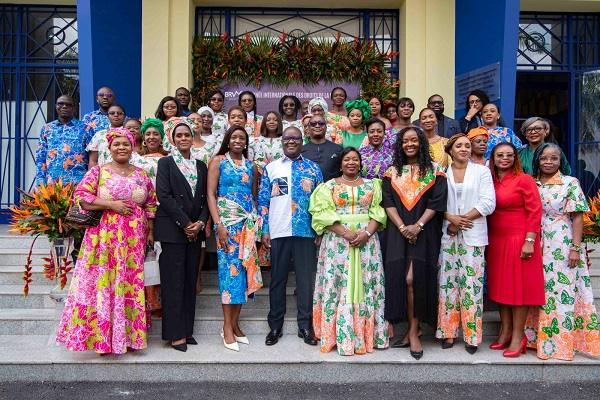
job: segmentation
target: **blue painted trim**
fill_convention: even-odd
[[[15,91],[15,109],[14,132],[14,148],[13,153],[15,160],[23,160],[21,141],[22,123],[22,105],[21,81],[19,78],[21,75],[21,67],[17,64],[15,71],[16,77],[15,82],[16,86]],[[13,194],[12,198],[14,203],[18,203],[20,199],[20,194],[17,189],[21,183],[21,172],[24,168],[23,163],[16,163],[15,165],[12,185],[9,178],[9,189],[11,185],[13,189]],[[24,17],[23,8],[19,8],[17,17],[16,52],[16,59],[19,60],[22,58],[22,45],[23,19]]]
[[[579,124],[577,120],[577,109],[579,109],[579,99],[577,87],[579,83],[580,78],[575,75],[577,74],[569,73],[569,103],[568,107],[569,119],[569,128],[567,136],[568,138],[567,143],[568,147],[567,156],[570,165],[575,166],[574,170],[577,174],[577,163],[573,163],[576,161],[576,153],[577,147],[576,141],[578,132],[577,128]]]
[[[80,72],[82,108],[82,114],[96,109],[95,94],[98,88],[105,85],[111,87],[116,95],[116,102],[123,105],[130,116],[140,116],[141,108],[141,46],[142,0],[77,0],[78,16],[78,25],[80,41]]]
[[[520,10],[520,0],[497,0],[487,3],[483,8],[480,0],[456,0],[455,7],[456,18],[455,25],[455,75],[458,76],[481,67],[500,62],[500,107],[503,118],[509,127],[513,126],[516,83],[516,70],[518,39],[518,30]],[[473,35],[473,26],[481,21],[486,21],[486,35]],[[465,115],[464,103],[455,104],[455,117],[459,118]]]
[[[80,117],[87,113],[97,109],[95,98],[96,89],[94,83],[93,52],[92,39],[92,21],[91,0],[77,0],[78,37],[79,65],[80,104]]]
[[[504,24],[503,47],[501,63],[500,102],[502,117],[509,127],[513,127],[514,123],[515,97],[516,91],[517,60],[518,40],[518,34],[520,11],[520,0],[507,0],[504,12]]]

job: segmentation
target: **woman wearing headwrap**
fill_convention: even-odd
[[[184,119],[175,124],[170,132],[174,147],[170,156],[162,158],[158,161],[157,194],[160,205],[156,214],[155,237],[161,242],[162,252],[159,262],[162,294],[162,339],[170,342],[174,349],[185,352],[188,344],[193,345],[197,344],[193,336],[195,313],[197,271],[201,249],[201,245],[208,216],[206,201],[207,167],[202,161],[196,160],[192,157],[193,126]]]
[[[101,166],[95,166],[88,171],[74,193],[74,200],[85,210],[104,210],[99,224],[86,230],[72,280],[69,292],[57,331],[56,341],[75,351],[93,350],[100,354],[121,354],[131,350],[146,348],[147,330],[145,306],[143,266],[146,246],[153,243],[153,220],[156,207],[156,197],[152,183],[145,171],[129,163],[135,141],[130,132],[123,128],[110,128],[106,135],[113,161]]]
[[[316,97],[309,102],[308,113],[314,115],[322,115],[326,120],[327,124],[326,139],[336,143],[341,142],[341,138],[339,136],[342,130],[349,126],[349,123],[346,117],[342,117],[345,121],[336,122],[333,118],[338,119],[336,115],[328,112],[328,106],[326,101],[321,97]],[[305,135],[305,139],[309,136]]]
[[[487,165],[488,163],[485,157],[485,153],[487,150],[487,143],[489,139],[489,133],[487,128],[481,126],[472,129],[468,131],[467,137],[471,142],[471,162],[482,165]]]
[[[143,138],[142,147],[142,157],[137,157],[131,162],[135,165],[145,170],[155,186],[158,160],[168,153],[163,148],[163,139],[165,135],[162,121],[156,118],[148,118],[143,122],[140,130]]]
[[[344,148],[349,147],[359,148],[367,135],[365,129],[364,122],[369,119],[371,111],[369,104],[363,98],[359,98],[352,101],[344,103],[344,106],[347,112],[350,125],[347,129],[342,131],[336,143],[341,144]]]
[[[217,142],[219,147],[225,131],[219,132],[215,132],[214,128],[214,122],[216,115],[212,109],[208,106],[204,106],[199,108],[198,112],[193,114],[199,115],[200,120],[195,124],[199,126],[198,127],[199,133],[203,140],[207,142]]]
[[[156,118],[148,118],[143,122],[140,130],[143,138],[142,147],[142,156],[132,159],[132,163],[136,166],[145,170],[152,182],[154,188],[156,188],[156,177],[158,166],[158,160],[167,154],[162,147],[162,142],[164,135],[163,122]],[[146,306],[149,313],[160,314],[161,307],[160,302],[160,285],[153,285],[145,287],[146,301]],[[159,255],[160,249],[160,243],[155,241],[154,249]],[[151,319],[149,314],[148,319]]]

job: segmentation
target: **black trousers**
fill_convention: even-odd
[[[162,314],[162,339],[172,341],[192,336],[193,334],[195,316],[197,267],[199,262],[201,247],[201,242],[187,243],[169,243],[161,242],[162,252],[159,259],[161,286]]]
[[[314,273],[316,269],[316,247],[313,238],[293,237],[271,239],[271,279],[269,287],[270,303],[270,310],[268,316],[269,327],[273,330],[282,328],[286,309],[286,287],[289,271],[295,268],[297,293],[297,321],[299,330],[312,328],[312,306]],[[292,257],[295,263],[292,267]]]

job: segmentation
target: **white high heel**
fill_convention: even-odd
[[[241,343],[247,345],[251,344],[246,336],[239,337],[234,335],[236,342]]]
[[[240,350],[237,340],[234,342],[230,344],[227,343],[224,338],[224,334],[222,330],[220,334],[223,340],[223,343],[224,347],[230,350],[234,351],[239,352]]]

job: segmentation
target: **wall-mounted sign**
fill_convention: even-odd
[[[475,69],[455,77],[455,103],[457,110],[462,110],[464,104],[469,93],[474,90],[478,89],[486,92],[492,102],[496,101],[500,99],[500,63],[495,63],[479,68]]]

